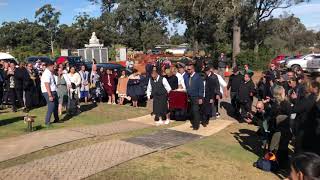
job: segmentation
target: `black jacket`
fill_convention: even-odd
[[[14,78],[15,76],[15,89],[17,89],[22,90],[24,87],[25,80],[28,75],[27,69],[25,68],[17,68],[15,71]]]
[[[243,76],[239,73],[238,75],[232,74],[229,79],[229,81],[227,87],[228,91],[231,88],[230,92],[238,92],[242,81],[243,81]]]
[[[218,77],[214,74],[210,75],[212,76],[206,76],[205,81],[206,82],[205,87],[205,99],[211,100],[209,99],[215,99],[216,94],[221,96],[220,89],[219,80],[218,82]]]
[[[317,96],[315,94],[311,94],[307,96],[306,96],[299,100],[299,98],[296,102],[292,110],[292,113],[296,113],[296,117],[294,121],[294,128],[295,132],[302,131],[305,129],[305,122],[309,120],[308,119],[310,116],[311,111],[314,106],[315,105]]]
[[[255,86],[251,79],[250,81],[247,82],[243,81],[241,83],[238,93],[238,97],[240,102],[245,103],[252,101],[252,96],[249,94],[255,94]]]

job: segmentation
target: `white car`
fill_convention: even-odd
[[[303,56],[299,58],[292,59],[288,59],[285,64],[285,67],[288,69],[296,70],[294,69],[298,68],[302,68],[303,71],[308,71],[307,65],[309,61],[312,61],[315,57],[319,57],[320,55],[320,54],[309,54],[304,56]]]
[[[312,73],[320,73],[320,55],[314,55],[313,59],[308,61],[307,64],[307,66],[306,71]]]

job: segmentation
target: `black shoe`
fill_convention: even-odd
[[[203,127],[207,127],[208,124],[206,123],[201,123]]]
[[[54,120],[53,123],[59,123],[61,121],[58,120]]]

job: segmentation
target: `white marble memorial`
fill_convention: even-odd
[[[93,32],[91,37],[89,41],[89,44],[85,44],[85,47],[88,48],[101,48],[105,45],[104,44],[100,44],[99,39],[97,37],[95,32]]]

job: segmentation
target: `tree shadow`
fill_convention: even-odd
[[[13,123],[20,121],[23,121],[24,120],[24,116],[16,116],[18,117],[14,117],[6,119],[0,120],[0,126],[3,126]]]

